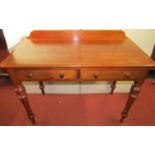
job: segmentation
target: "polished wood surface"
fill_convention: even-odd
[[[105,44],[110,43],[108,44],[113,43],[120,43],[126,39],[125,33],[124,32],[120,30],[121,31],[116,30],[118,31],[114,30],[100,30],[96,31],[88,30],[83,30],[85,31],[80,31],[80,38],[79,36],[80,40],[79,38],[81,44]]]
[[[15,49],[9,56],[6,60],[1,63],[2,68],[24,68],[29,67],[33,68],[38,67],[152,67],[154,66],[154,62],[138,47],[130,40],[129,39],[125,39],[122,43],[100,44],[64,44],[36,44],[32,42],[32,41],[28,39],[24,39]]]
[[[155,67],[155,62],[148,56],[136,45],[130,39],[126,37],[124,31],[108,30],[109,31],[101,30],[71,30],[43,31],[32,31],[29,37],[23,39],[9,56],[1,63],[1,67],[7,69],[8,73],[14,84],[16,88],[16,92],[18,96],[23,104],[30,120],[35,123],[34,115],[29,105],[26,93],[23,85],[22,84],[23,81],[38,81],[41,89],[42,94],[45,94],[43,82],[41,81],[76,81],[80,82],[85,81],[100,81],[104,80],[113,81],[111,87],[111,93],[113,93],[116,85],[116,80],[121,80],[126,81],[131,80],[135,82],[131,89],[129,96],[128,101],[122,113],[120,122],[121,121],[122,123],[127,116],[130,109],[136,98],[140,92],[140,89],[144,81],[148,71],[150,67]]]
[[[80,34],[79,36],[80,31],[76,30],[62,30],[64,31],[60,30],[43,30],[45,31],[39,30],[37,30],[32,31],[28,37],[28,39],[29,39],[34,43],[40,44],[44,43],[48,44],[55,43],[79,43],[79,38]]]
[[[77,77],[77,73],[76,69],[56,69],[51,68],[47,69],[16,69],[14,73],[14,74],[19,80],[30,81],[58,81],[56,80],[63,81],[71,80],[75,80],[79,79]]]
[[[139,69],[123,68],[94,68],[96,69],[88,68],[82,68],[81,71],[81,79],[84,80],[90,80],[88,81],[93,80],[97,81],[106,80],[132,80],[136,79],[138,80],[143,74],[144,69]],[[115,76],[112,76],[113,75]]]
[[[81,43],[79,44],[88,43],[98,43],[96,44],[105,43],[114,43],[114,42],[118,43],[123,41],[126,37],[124,32],[120,30],[121,31],[115,30],[94,30],[96,31],[90,30],[52,30],[35,30],[31,32],[28,38],[29,39],[33,42],[38,44],[47,43]]]

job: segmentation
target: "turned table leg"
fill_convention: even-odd
[[[18,97],[22,103],[27,113],[28,117],[34,125],[36,123],[34,114],[33,113],[29,104],[26,92],[24,87],[21,83],[21,85],[17,85],[15,88],[15,91]]]
[[[135,81],[131,88],[128,99],[127,103],[121,115],[120,123],[121,122],[123,122],[126,117],[127,119],[128,113],[129,111],[132,106],[132,105],[140,92],[141,88],[141,86],[142,84]]]
[[[110,94],[114,94],[113,93],[116,87],[116,81],[112,81],[111,86],[111,90]]]
[[[40,88],[43,95],[45,95],[44,86],[44,85],[42,81],[39,81],[39,88]]]

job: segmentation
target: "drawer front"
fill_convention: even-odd
[[[76,80],[77,78],[77,70],[71,69],[17,69],[16,71],[15,69],[15,74],[17,79],[24,81],[24,80],[27,81],[37,81],[41,80],[46,81],[55,81],[72,80]]]
[[[112,69],[83,69],[85,68],[81,69],[81,79],[84,80],[97,80],[95,81],[104,80],[134,80],[140,78],[141,75],[142,77],[143,72],[141,70],[137,69],[114,69],[116,68]]]

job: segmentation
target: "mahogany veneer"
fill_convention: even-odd
[[[7,69],[11,79],[15,85],[15,90],[19,98],[23,104],[27,112],[29,118],[34,124],[35,122],[34,115],[29,104],[26,92],[24,86],[22,85],[22,81],[38,81],[40,85],[40,88],[43,94],[45,94],[44,90],[44,86],[42,81],[96,81],[107,80],[112,81],[111,89],[112,88],[111,92],[112,94],[116,86],[116,80],[133,80],[134,83],[129,94],[129,98],[125,107],[122,113],[121,122],[126,118],[131,107],[140,92],[141,86],[143,83],[150,67],[155,67],[155,63],[138,47],[129,39],[125,35],[124,31],[114,30],[107,30],[109,31],[101,30],[53,30],[49,31],[41,30],[36,31],[32,31],[30,36],[21,41],[20,43],[8,57],[1,63],[1,67]]]

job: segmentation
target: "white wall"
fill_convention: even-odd
[[[150,56],[152,52],[153,47],[155,43],[155,29],[126,29],[124,30],[126,34],[126,35],[130,37],[134,42]]]
[[[154,22],[154,10],[154,6],[153,2],[146,3],[143,1],[123,1],[119,0],[115,1],[110,0],[103,3],[103,0],[91,0],[87,1],[77,0],[51,0],[37,1],[33,0],[29,1],[13,0],[15,1],[5,0],[1,8],[0,13],[1,25],[4,31],[9,48],[11,48],[24,36],[28,35],[32,29],[38,29],[122,29],[126,32],[127,36],[133,40],[150,56],[155,39],[155,29],[142,29],[145,28],[155,28],[149,25]],[[59,93],[76,93],[83,92],[81,93],[96,92],[109,92],[109,84],[102,82],[98,82],[96,83],[87,83],[81,85],[77,84],[57,84],[52,85],[46,84],[46,92]],[[116,91],[119,92],[125,92],[129,90],[130,83],[123,82],[118,84]],[[40,92],[36,84],[28,84],[27,87],[28,91],[33,92]],[[144,12],[147,4],[150,9]],[[137,29],[126,29],[128,28],[139,28]],[[66,91],[66,85],[68,86]]]

